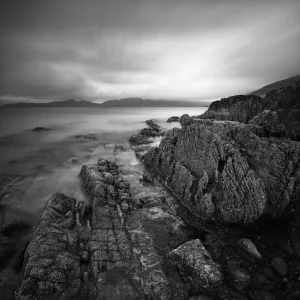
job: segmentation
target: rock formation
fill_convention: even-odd
[[[156,120],[147,120],[146,123],[148,127],[142,129],[139,134],[131,136],[129,140],[131,144],[132,149],[139,158],[143,159],[144,154],[151,148],[150,144],[154,143],[154,138],[158,138],[162,136],[164,134],[160,127],[155,121]]]
[[[175,122],[179,122],[179,117],[177,116],[174,116],[170,117],[167,121],[168,123]]]
[[[182,204],[190,209],[192,213],[201,219],[213,221],[217,223],[250,223],[258,220],[264,215],[275,217],[281,215],[287,210],[291,209],[294,203],[300,196],[300,144],[292,141],[265,137],[263,129],[258,126],[226,121],[199,120],[195,123],[180,129],[173,129],[166,134],[158,148],[151,149],[144,157],[146,167],[160,177],[164,182],[179,198]]]
[[[228,98],[224,98],[218,101],[213,102],[205,113],[197,117],[203,119],[211,119],[236,121],[244,123],[249,123],[256,124],[263,127],[269,135],[279,137],[288,137],[295,140],[300,140],[300,86],[298,82],[294,87],[285,87],[268,92],[264,98],[253,95],[245,95],[233,96]]]

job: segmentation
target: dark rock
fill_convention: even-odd
[[[153,129],[157,129],[160,130],[160,126],[155,122],[156,121],[152,119],[150,120],[146,120],[146,122],[144,123],[148,124],[146,125]]]
[[[76,135],[75,138],[87,140],[97,140],[97,135],[95,134],[83,134],[81,135]]]
[[[187,114],[185,114],[181,116],[179,120],[180,124],[184,127],[190,125],[193,121],[193,119]]]
[[[270,136],[288,137],[295,140],[300,140],[300,89],[299,84],[293,87],[289,86],[271,91],[263,98],[252,95],[238,95],[212,102],[207,111],[203,114],[196,117],[202,119],[207,119],[224,120],[237,121],[243,123],[250,123],[262,126]]]
[[[254,124],[260,126],[265,129],[266,133],[271,136],[280,137],[285,137],[290,138],[294,140],[300,140],[300,110],[293,110],[282,110],[274,111],[266,110],[254,117],[249,123]]]
[[[74,229],[76,223],[75,216],[75,199],[67,197],[62,194],[54,194],[48,201],[33,238],[26,249],[24,263],[24,269],[22,283],[20,288],[16,294],[16,299],[25,300],[49,297],[54,297],[57,299],[64,299],[65,292],[69,295],[68,299],[78,296],[82,285],[80,259],[78,251],[79,235]],[[72,212],[70,216],[66,216],[69,211]]]
[[[248,287],[252,284],[252,280],[251,277],[246,270],[236,265],[232,265],[227,268],[226,273],[229,278],[229,282],[232,287],[239,291],[243,291],[244,289]]]
[[[188,299],[190,300],[214,300],[212,298],[204,295],[199,295],[201,296],[195,296],[191,298]]]
[[[52,130],[50,128],[42,127],[36,127],[32,130],[38,132],[47,131]]]
[[[210,295],[218,295],[222,282],[222,275],[220,271],[220,267],[213,261],[209,254],[200,241],[201,240],[192,240],[183,244],[168,254],[168,258],[171,259],[172,263],[178,268],[183,279],[186,283],[188,287],[192,292],[197,294],[204,293]]]
[[[154,184],[154,181],[152,176],[149,172],[145,171],[144,172],[142,176],[142,181],[146,183],[153,184]]]
[[[272,259],[270,265],[271,263],[272,268],[276,271],[277,274],[283,277],[287,275],[288,271],[288,267],[284,260],[283,259],[279,257],[276,257]]]
[[[179,122],[179,117],[177,116],[174,116],[170,117],[167,121],[168,123],[175,122]]]
[[[250,256],[255,259],[262,259],[262,257],[261,255],[252,241],[248,239],[244,238],[245,239],[241,239],[238,241],[238,245],[240,248],[242,250]]]
[[[199,219],[218,222],[247,224],[260,219],[264,213],[271,217],[278,217],[290,209],[293,201],[300,198],[300,144],[292,141],[272,138],[266,138],[262,129],[258,126],[226,121],[199,120],[193,120],[194,124],[168,132],[162,140],[159,147],[150,149],[144,156],[145,167],[164,181],[167,187],[173,191],[183,205],[189,209],[193,215]],[[174,137],[177,137],[176,143],[173,142]],[[183,118],[189,120],[188,116]]]

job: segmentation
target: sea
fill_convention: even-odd
[[[85,196],[82,190],[78,175],[82,165],[96,162],[99,157],[114,160],[114,144],[122,145],[125,150],[120,163],[124,166],[129,165],[137,165],[138,169],[143,167],[136,158],[128,143],[129,137],[145,127],[145,120],[154,118],[165,131],[174,127],[180,127],[180,123],[166,123],[167,119],[172,116],[179,116],[183,114],[196,115],[202,114],[206,109],[205,107],[129,107],[126,108],[0,108],[0,173],[9,173],[25,175],[31,178],[31,182],[26,192],[21,194],[15,205],[31,214],[33,218],[38,218],[40,212],[44,207],[46,201],[54,192],[61,192],[78,200],[84,200]],[[43,127],[49,129],[45,131],[33,131],[37,127]]]

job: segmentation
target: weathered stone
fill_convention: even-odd
[[[261,255],[252,241],[248,239],[244,238],[245,239],[241,239],[238,241],[238,245],[240,248],[242,250],[250,256],[255,259],[262,259],[262,257]]]
[[[168,123],[175,122],[179,122],[179,117],[177,116],[174,116],[170,117],[167,121]]]
[[[290,204],[296,199],[300,198],[300,145],[294,141],[263,137],[264,133],[260,127],[233,122],[225,121],[197,120],[192,125],[173,131],[172,135],[166,134],[158,148],[152,148],[145,154],[144,161],[147,169],[158,176],[176,194],[183,205],[190,209],[191,213],[201,220],[212,220],[216,222],[235,223],[251,223],[261,218],[264,213],[273,218],[281,215],[291,208]],[[177,139],[175,144],[169,142],[175,135]]]
[[[56,299],[62,299],[62,292],[67,291],[74,296],[78,295],[81,284],[80,276],[81,276],[80,260],[78,252],[79,236],[74,230],[75,222],[75,218],[74,214],[67,216],[69,211],[73,211],[75,204],[75,199],[67,197],[62,194],[54,194],[48,201],[33,238],[26,249],[24,263],[24,269],[22,283],[21,287],[16,294],[16,298],[22,300],[56,296]],[[65,227],[66,218],[71,218],[71,222],[68,228]],[[78,282],[76,286],[68,283]]]
[[[195,293],[203,293],[211,295],[217,295],[221,287],[222,279],[222,275],[220,271],[220,267],[213,261],[210,255],[199,240],[192,240],[183,244],[176,249],[169,253],[168,256],[180,271],[180,273],[183,279],[187,284],[189,289]]]
[[[170,299],[170,290],[168,281],[162,269],[159,256],[151,243],[151,239],[141,227],[138,231],[132,224],[129,212],[131,197],[129,183],[120,175],[116,165],[108,161],[99,160],[97,165],[83,166],[80,175],[83,181],[83,185],[85,189],[91,197],[91,226],[92,228],[89,247],[90,256],[93,279],[97,286],[97,297],[107,296],[113,297],[113,299],[122,299],[125,297],[132,299],[138,299],[141,297],[148,297],[152,299]],[[113,181],[113,185],[109,185],[107,181],[103,182],[102,178],[109,177],[103,173],[111,174]],[[113,286],[111,285],[112,273],[118,277]],[[106,166],[105,171],[98,166]],[[120,292],[123,298],[116,295]]]
[[[287,275],[288,271],[288,269],[287,265],[283,259],[279,257],[276,257],[272,259],[270,264],[276,272],[278,274],[283,277]]]

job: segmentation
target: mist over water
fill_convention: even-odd
[[[156,119],[164,129],[170,129],[174,127],[180,127],[180,123],[166,123],[167,119],[174,115],[180,116],[185,113],[195,115],[203,113],[207,108],[188,108],[151,107],[147,108],[33,108],[8,108],[0,109],[0,173],[13,173],[26,175],[26,193],[21,195],[17,193],[11,201],[15,201],[12,206],[30,214],[36,222],[47,200],[54,192],[61,192],[78,200],[87,200],[82,191],[78,175],[82,165],[95,162],[100,157],[115,160],[113,149],[114,144],[121,144],[126,150],[120,157],[121,161],[117,162],[123,166],[130,165],[142,168],[138,163],[133,152],[129,149],[128,138],[146,126],[144,122],[148,119]],[[48,131],[37,132],[32,130],[37,126],[52,129]]]

